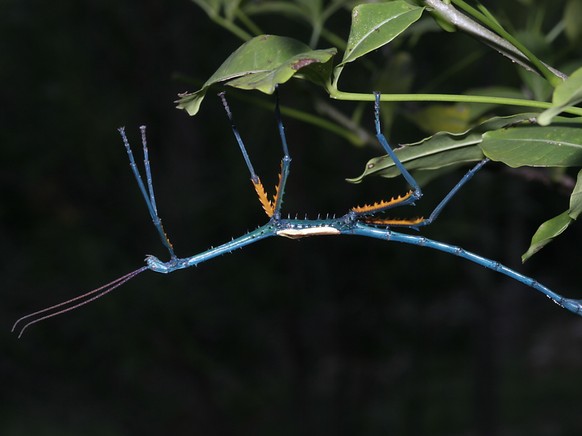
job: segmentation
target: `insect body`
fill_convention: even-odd
[[[422,236],[395,231],[394,228],[415,229],[431,224],[463,185],[469,181],[489,160],[483,159],[471,168],[435,208],[428,218],[400,219],[381,218],[378,214],[393,208],[412,204],[422,197],[422,190],[416,181],[399,160],[382,133],[380,123],[380,94],[375,92],[375,127],[377,139],[412,189],[403,195],[369,205],[354,207],[340,218],[312,219],[285,219],[281,217],[282,202],[291,162],[277,97],[275,108],[275,114],[283,151],[279,181],[274,197],[270,199],[253,167],[245,146],[233,120],[232,114],[222,92],[221,97],[235,137],[251,176],[251,180],[263,208],[269,219],[267,223],[248,233],[231,241],[187,258],[179,258],[175,253],[158,215],[154,194],[145,133],[145,126],[141,128],[145,175],[145,184],[140,174],[123,128],[119,129],[130,161],[130,165],[146,204],[154,225],[171,257],[166,263],[154,256],[146,256],[146,265],[99,288],[72,299],[22,317],[14,324],[13,332],[20,324],[19,337],[29,325],[71,310],[103,296],[148,269],[160,273],[170,273],[176,270],[188,268],[269,237],[277,236],[294,239],[316,236],[341,235],[362,236],[430,248],[460,257],[507,276],[540,292],[562,307],[582,316],[582,300],[566,298],[528,277],[497,262],[478,255],[456,246],[432,240]]]

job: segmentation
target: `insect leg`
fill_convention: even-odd
[[[158,215],[155,199],[150,165],[149,161],[147,144],[145,132],[145,126],[140,126],[144,159],[145,174],[146,176],[147,190],[136,164],[129,142],[126,135],[124,126],[118,129],[127,152],[131,168],[147,206],[151,219],[159,234],[163,244],[169,251],[171,258],[176,258],[172,245],[167,235],[164,230],[161,220]]]
[[[474,175],[478,171],[490,160],[486,158],[479,162],[464,175],[463,177],[451,190],[435,208],[429,217],[425,219],[421,222],[411,227],[416,227],[425,226],[430,224],[435,221],[443,209],[448,203],[458,192]]]
[[[246,148],[234,121],[232,113],[225,97],[225,91],[218,94],[222,102],[228,118],[231,124],[232,131],[239,146],[251,177],[251,181],[254,187],[260,202],[265,212],[269,218],[273,216],[275,212],[275,205],[273,201],[269,199],[264,187],[253,167]]]
[[[414,225],[422,220],[422,218],[416,218],[409,220],[393,220],[366,218],[378,212],[382,212],[394,207],[412,204],[422,196],[422,190],[416,181],[404,166],[394,151],[384,136],[380,122],[380,92],[374,92],[375,99],[374,106],[374,123],[376,130],[376,136],[380,144],[392,159],[400,172],[412,189],[405,194],[386,200],[379,201],[373,204],[366,204],[363,206],[352,207],[351,212],[358,216],[363,217],[363,221],[380,225]]]
[[[582,300],[567,298],[553,291],[536,280],[526,276],[498,262],[473,253],[460,247],[432,240],[425,237],[396,232],[389,229],[383,229],[372,227],[362,223],[357,223],[354,229],[349,232],[352,234],[370,237],[388,241],[397,242],[430,248],[436,250],[460,257],[491,270],[507,276],[543,294],[560,306],[578,315],[582,316]]]
[[[379,142],[391,158],[400,172],[412,189],[412,196],[413,200],[407,203],[410,203],[418,199],[422,196],[422,190],[414,178],[404,166],[399,159],[387,141],[381,130],[380,117],[380,100],[381,94],[378,92],[374,92],[375,98],[375,123],[376,135]]]
[[[380,100],[381,94],[378,92],[374,92],[375,98],[375,124],[376,136],[379,142],[390,157],[404,178],[412,189],[403,195],[392,198],[389,200],[383,200],[370,205],[358,206],[351,209],[351,212],[361,216],[368,216],[397,206],[401,206],[411,204],[422,197],[422,190],[414,178],[404,166],[399,159],[389,144],[381,130],[380,113]],[[406,224],[412,224],[420,219],[412,220],[398,220],[395,222],[402,222]],[[390,224],[394,223],[392,219]]]
[[[448,203],[458,192],[474,175],[478,171],[490,160],[486,158],[477,163],[474,167],[469,170],[463,177],[439,203],[432,212],[428,218],[402,219],[386,219],[371,217],[362,220],[368,224],[403,227],[417,229],[420,227],[426,226],[434,222],[444,208]]]
[[[281,172],[279,176],[279,181],[274,198],[274,214],[276,218],[280,218],[280,212],[283,200],[284,191],[290,168],[291,158],[289,154],[285,130],[281,115],[280,109],[278,87],[275,87],[275,94],[276,99],[275,110],[275,116],[281,140],[283,152],[283,157],[281,161]]]

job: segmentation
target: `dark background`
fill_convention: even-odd
[[[33,327],[19,340],[8,331],[19,316],[87,291],[140,266],[145,253],[165,256],[130,171],[116,128],[124,124],[135,147],[139,145],[138,126],[146,123],[160,214],[179,256],[189,256],[240,235],[265,221],[218,99],[212,89],[195,118],[173,108],[177,93],[197,88],[241,42],[209,21],[191,1],[74,1],[0,0],[0,123],[0,264],[2,300],[0,307],[0,435],[115,435],[198,434],[308,435],[313,434],[571,435],[582,432],[582,320],[561,309],[529,288],[463,260],[429,250],[357,238],[269,239],[189,270],[163,276],[147,272],[92,305]],[[569,296],[580,295],[580,230],[578,225],[523,266],[519,260],[538,224],[567,208],[568,194],[492,163],[476,177],[425,234],[506,263]],[[405,190],[402,183],[375,178],[354,187],[343,180],[360,174],[367,159],[380,154],[379,148],[352,146],[340,138],[286,118],[293,165],[285,207],[290,213],[343,213],[353,205]],[[269,188],[275,183],[280,151],[272,114],[235,96],[231,105],[256,167]],[[437,33],[422,41],[416,59],[426,76],[436,73],[446,59],[429,57],[441,43],[452,58],[481,47],[468,38]],[[467,86],[492,84],[504,74],[519,79],[509,62],[488,52],[463,79],[444,84],[439,92],[460,92]],[[282,88],[282,104],[311,111],[308,93],[324,94],[308,84],[291,82]],[[427,213],[462,175],[462,170],[427,186],[418,212]],[[394,143],[416,140],[424,136],[404,121],[390,133]],[[268,17],[261,23],[267,31],[302,37],[293,23],[270,22]],[[341,86],[371,92],[364,77],[352,76]],[[350,15],[344,11],[337,16],[338,34],[346,38]],[[332,101],[339,110],[349,113],[353,105]],[[372,128],[372,111],[366,111],[364,127]]]

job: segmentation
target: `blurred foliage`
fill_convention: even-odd
[[[238,235],[264,220],[218,99],[209,97],[195,119],[173,108],[177,93],[200,87],[241,43],[190,2],[86,0],[53,2],[4,0],[0,2],[1,100],[0,232],[2,288],[0,435],[256,434],[517,434],[578,434],[582,421],[575,408],[581,399],[582,333],[581,322],[519,284],[458,259],[416,248],[349,238],[325,238],[301,241],[270,240],[196,268],[167,276],[146,273],[97,303],[35,327],[18,342],[8,331],[18,316],[97,286],[140,265],[145,253],[163,253],[131,174],[116,127],[125,125],[133,143],[139,140],[138,125],[147,124],[159,211],[180,255],[189,255]],[[571,170],[491,167],[480,173],[425,234],[498,259],[571,296],[580,291],[575,276],[579,262],[580,227],[576,225],[522,268],[518,260],[539,223],[564,211],[577,174]],[[368,55],[370,62],[408,72],[405,79],[381,68],[371,77],[368,63],[355,64],[341,74],[344,88],[369,93],[371,83],[385,83],[381,90],[455,93],[501,83],[551,98],[537,79],[469,37],[446,34],[422,19],[411,36]],[[399,180],[367,179],[358,185],[346,184],[343,178],[361,173],[362,164],[379,153],[377,146],[355,147],[333,132],[286,116],[287,131],[294,160],[285,206],[290,213],[342,213],[353,205],[384,198],[405,188]],[[486,3],[509,30],[554,36],[543,60],[572,72],[581,51],[568,11],[574,1],[507,1]],[[257,169],[268,186],[274,184],[280,156],[270,97],[233,91],[230,102]],[[330,101],[304,82],[292,81],[280,93],[284,106],[339,121],[345,113],[364,139],[373,131],[370,103]],[[261,30],[310,42],[346,39],[351,19],[348,7],[335,8],[317,34],[298,13],[257,15],[254,22]],[[392,121],[385,126],[393,144],[416,142],[424,136],[414,117],[427,105],[411,102],[385,105]],[[428,212],[463,174],[463,168],[432,181],[413,214]],[[270,2],[249,2],[257,8]]]

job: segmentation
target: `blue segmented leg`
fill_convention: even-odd
[[[275,115],[282,146],[283,152],[283,157],[281,161],[281,167],[280,180],[276,190],[274,209],[274,215],[278,220],[281,215],[281,210],[286,183],[289,175],[291,160],[288,148],[284,125],[282,119],[280,108],[278,85],[275,89],[276,104],[275,102]]]
[[[283,196],[286,183],[289,173],[291,158],[289,154],[285,131],[280,112],[278,93],[277,87],[275,91],[276,97],[275,114],[278,129],[282,144],[283,153],[284,155],[281,162],[281,171],[278,184],[275,189],[275,193],[271,201],[258,175],[256,174],[241,136],[234,122],[233,116],[225,96],[225,91],[218,94],[221,100],[228,118],[230,122],[233,133],[238,144],[250,174],[252,182],[260,202],[265,212],[269,218],[279,219]]]
[[[380,100],[381,94],[378,92],[374,92],[375,99],[374,110],[375,119],[374,122],[377,140],[391,158],[398,169],[408,184],[412,188],[406,194],[391,198],[390,200],[383,200],[370,205],[358,206],[352,208],[350,212],[357,217],[361,217],[366,221],[372,221],[365,218],[377,213],[385,211],[394,207],[408,205],[412,205],[423,196],[422,190],[414,178],[401,162],[389,144],[381,129],[380,112]],[[378,224],[403,225],[413,225],[422,219],[416,219],[410,220],[404,219],[402,220],[384,220]]]
[[[421,227],[429,225],[435,221],[442,211],[443,209],[458,192],[474,175],[478,171],[490,160],[486,158],[477,163],[474,167],[470,169],[456,185],[449,192],[434,209],[428,218],[400,219],[385,219],[372,216],[362,219],[362,221],[369,224],[395,226],[403,228],[411,228],[417,230]]]
[[[257,175],[255,171],[245,146],[241,136],[236,125],[231,111],[225,96],[225,92],[220,92],[218,95],[220,98],[228,118],[230,122],[233,133],[238,144],[244,159],[246,165],[250,173],[251,177],[251,181],[255,184],[260,183],[259,177]]]
[[[168,249],[171,258],[176,258],[173,247],[167,235],[164,230],[161,220],[158,215],[154,192],[150,165],[149,161],[147,144],[145,130],[146,126],[140,126],[141,133],[145,173],[147,186],[147,190],[136,164],[124,127],[120,127],[118,130],[122,138],[129,160],[132,171],[145,201],[151,218],[154,225],[160,236],[163,245]]]
[[[401,162],[389,144],[381,129],[380,114],[380,102],[381,92],[374,92],[375,100],[374,110],[375,112],[375,124],[376,136],[379,142],[387,153],[392,159],[394,163],[404,178],[412,189],[412,195],[401,203],[401,205],[410,204],[422,197],[422,190],[414,178]]]
[[[443,209],[448,203],[469,180],[474,176],[476,172],[480,170],[490,159],[486,158],[477,163],[474,167],[469,170],[463,177],[443,199],[435,208],[432,212],[429,217],[416,224],[407,226],[415,229],[419,227],[429,225],[437,219]]]
[[[543,294],[560,306],[578,315],[582,315],[582,300],[573,299],[567,298],[553,291],[532,278],[526,276],[498,262],[489,259],[466,250],[460,247],[436,241],[417,235],[411,235],[393,231],[389,229],[382,229],[376,228],[357,222],[353,229],[348,232],[351,234],[365,236],[383,240],[402,243],[429,248],[457,256],[468,260],[474,263],[496,272],[503,274],[525,285],[530,287]]]
[[[401,206],[411,204],[422,197],[422,190],[414,178],[404,166],[391,147],[381,131],[380,116],[380,100],[381,94],[378,92],[374,92],[375,98],[375,121],[376,135],[380,144],[381,144],[412,189],[413,190],[403,196],[397,197],[387,201],[383,201],[370,205],[353,208],[352,211],[364,216],[369,216],[389,209],[397,206]],[[479,162],[464,175],[464,176],[441,201],[435,208],[428,218],[400,219],[365,218],[362,220],[371,224],[396,226],[417,229],[422,226],[430,225],[440,214],[443,209],[448,203],[457,193],[489,160],[490,159],[486,158]]]

